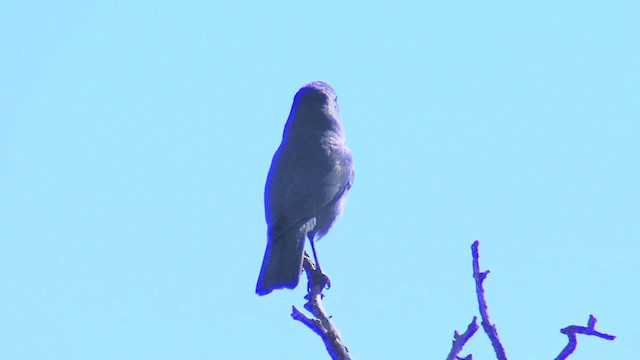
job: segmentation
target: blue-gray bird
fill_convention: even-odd
[[[336,94],[332,87],[324,82],[317,81],[305,85],[296,93],[284,131],[282,141],[273,158],[266,182],[264,199],[266,220],[268,227],[266,249],[256,288],[257,295],[265,295],[276,289],[287,288],[292,289],[297,286],[302,267],[305,238],[309,239],[315,256],[314,241],[325,235],[341,215],[348,193],[354,179],[354,171],[351,154],[346,143],[345,133],[340,118]]]

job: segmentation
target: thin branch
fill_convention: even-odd
[[[316,318],[309,318],[293,305],[291,315],[293,319],[301,322],[321,337],[329,354],[333,360],[351,360],[348,351],[342,340],[339,332],[324,309],[322,302],[323,295],[322,291],[329,282],[328,277],[321,272],[305,252],[303,263],[303,267],[307,275],[308,283],[308,294],[304,297],[307,301],[303,307]]]
[[[454,338],[451,350],[447,357],[447,360],[452,360],[461,359],[457,356],[462,350],[462,349],[466,343],[475,333],[479,327],[477,323],[477,316],[474,316],[473,320],[468,326],[466,330],[463,334],[460,334],[456,331],[454,331]],[[467,355],[469,356],[462,358],[464,359],[471,360],[471,355]]]
[[[571,325],[560,330],[563,334],[567,335],[568,339],[568,343],[555,360],[563,360],[568,358],[575,350],[577,346],[577,334],[589,335],[599,337],[603,339],[611,341],[615,339],[615,336],[599,332],[595,330],[595,326],[597,319],[592,315],[590,315],[587,327],[575,325]]]
[[[473,275],[476,285],[476,291],[480,313],[482,321],[481,323],[485,332],[488,336],[492,344],[498,360],[508,360],[503,346],[500,341],[496,326],[491,323],[488,311],[488,307],[484,292],[483,283],[490,271],[480,272],[479,257],[479,242],[477,239],[472,246],[473,268]]]

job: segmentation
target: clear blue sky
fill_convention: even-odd
[[[266,241],[262,196],[266,174],[297,88],[313,80],[324,80],[335,87],[356,168],[355,182],[342,221],[317,245],[325,270],[334,281],[325,302],[355,359],[443,359],[448,352],[454,329],[463,330],[477,310],[471,273],[470,244],[481,240],[481,264],[492,271],[486,283],[490,310],[511,359],[552,359],[567,342],[558,329],[571,324],[585,324],[591,312],[599,319],[598,329],[620,336],[615,342],[582,337],[573,359],[629,359],[638,355],[640,266],[640,4],[636,1],[444,1],[433,2],[309,1],[239,3],[230,1],[141,2],[121,1],[88,2],[5,1],[0,4],[0,359],[327,359],[321,339],[289,316],[291,305],[303,305],[304,286],[258,298],[253,292]],[[465,349],[479,359],[493,359],[487,338],[479,333]]]

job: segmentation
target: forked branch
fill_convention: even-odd
[[[305,252],[303,260],[303,267],[307,275],[308,283],[308,294],[304,297],[307,301],[303,307],[315,317],[313,318],[308,317],[294,306],[292,306],[292,318],[301,322],[321,337],[329,354],[333,360],[350,360],[348,349],[344,344],[340,334],[323,307],[322,300],[323,296],[322,291],[328,283],[328,277],[321,272]]]
[[[568,343],[555,360],[563,360],[568,358],[575,350],[577,346],[577,334],[589,335],[599,337],[603,339],[611,341],[615,339],[615,336],[608,334],[602,333],[595,330],[595,326],[597,319],[591,314],[587,326],[571,325],[560,330],[563,334],[567,335],[568,339]]]

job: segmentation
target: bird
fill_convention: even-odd
[[[319,267],[314,243],[326,234],[342,215],[347,196],[354,180],[354,167],[351,153],[346,143],[346,138],[340,115],[335,91],[328,83],[315,81],[302,86],[296,93],[284,130],[281,143],[273,157],[266,181],[264,197],[265,215],[267,226],[267,243],[256,287],[256,294],[263,296],[277,289],[294,289],[298,283],[302,268],[305,239],[309,239],[317,266]]]

